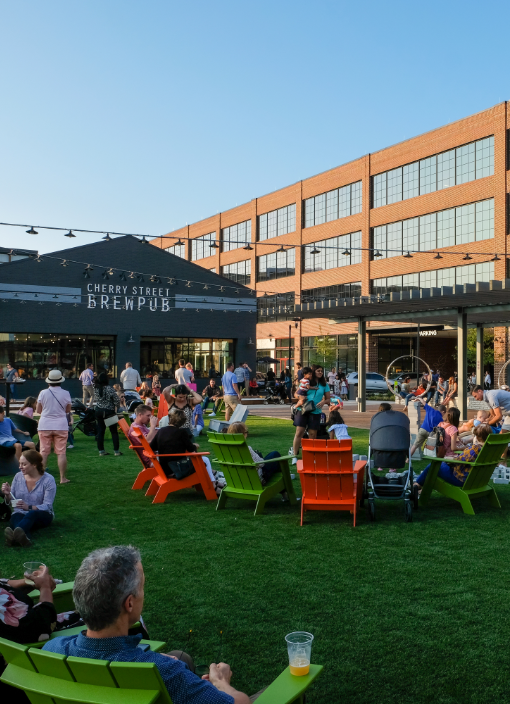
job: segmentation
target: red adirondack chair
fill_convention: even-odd
[[[129,433],[130,427],[125,419],[121,418],[118,423],[123,433],[130,444],[129,446],[135,453],[142,465],[143,469],[138,475],[132,487],[133,490],[142,489],[147,481],[151,481],[157,474],[154,467],[146,467],[143,462],[139,452],[136,450],[140,450],[140,446],[136,447],[131,444],[131,440],[129,437]]]
[[[321,440],[303,439],[302,443],[303,459],[297,462],[297,469],[302,488],[301,511],[301,527],[303,524],[304,510],[349,510],[353,515],[353,526],[356,526],[356,511],[363,494],[363,480],[367,460],[357,461],[354,468],[352,462],[352,440]]]
[[[200,453],[160,454],[153,451],[142,432],[137,428],[132,428],[132,434],[139,440],[144,452],[152,461],[153,467],[144,469],[138,476],[132,488],[134,489],[141,488],[140,484],[143,480],[142,487],[146,481],[151,480],[146,496],[155,496],[153,503],[163,503],[166,499],[168,494],[181,489],[195,487],[198,491],[201,486],[205,495],[208,500],[217,500],[217,495],[202,457],[211,453]],[[158,460],[162,457],[189,457],[196,471],[187,477],[179,480],[167,477]]]

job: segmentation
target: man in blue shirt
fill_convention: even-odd
[[[21,431],[15,427],[11,419],[5,416],[5,408],[0,406],[0,446],[5,447],[13,447],[17,458],[19,460],[23,450],[35,449],[35,445],[32,441],[28,441],[24,438],[17,438],[14,434],[31,437],[27,431]]]
[[[237,377],[233,370],[234,370],[234,363],[232,362],[227,364],[227,370],[222,378],[222,383],[225,407],[225,420],[229,422],[232,412],[234,411],[240,400],[240,394]]]
[[[128,629],[140,620],[144,599],[144,588],[145,578],[138,550],[130,546],[116,546],[97,550],[86,556],[77,573],[73,590],[75,607],[87,625],[87,629],[76,636],[61,637],[48,641],[44,646],[44,650],[71,656],[121,662],[134,662],[155,663],[170,696],[174,704],[249,704],[250,700],[248,696],[234,689],[230,684],[232,673],[227,663],[211,664],[209,674],[200,678],[189,669],[187,664],[173,654],[167,655],[138,648],[142,635],[128,635]],[[187,656],[188,661],[193,669],[192,659]]]
[[[410,453],[411,457],[413,456],[417,448],[421,448],[432,430],[435,427],[444,420],[444,415],[447,409],[445,405],[439,404],[436,409],[429,405],[427,401],[423,398],[418,398],[417,400],[422,403],[425,410],[425,418],[417,434],[415,441],[411,448]]]

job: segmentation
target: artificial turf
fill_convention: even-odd
[[[2,547],[1,576],[21,576],[23,561],[41,559],[59,579],[70,581],[84,556],[93,549],[113,544],[134,544],[141,550],[146,576],[144,616],[151,638],[168,641],[169,649],[186,649],[198,662],[227,661],[234,672],[233,686],[252,694],[274,679],[287,665],[284,635],[301,628],[315,634],[311,661],[325,665],[323,672],[309,692],[309,704],[343,702],[474,704],[482,702],[510,702],[508,632],[510,567],[508,557],[510,487],[497,487],[503,509],[494,509],[482,498],[475,505],[476,517],[465,516],[456,503],[434,493],[429,506],[416,512],[412,523],[405,524],[403,502],[377,502],[376,523],[370,523],[362,510],[355,529],[349,512],[309,512],[302,528],[298,509],[277,498],[269,501],[263,516],[254,517],[252,502],[229,500],[224,511],[216,512],[214,504],[192,489],[171,494],[164,505],[152,505],[150,498],[130,488],[141,465],[122,437],[123,458],[98,457],[94,440],[76,432],[74,450],[68,450],[70,484],[58,487],[53,525],[35,535],[34,545],[28,549]],[[291,444],[293,430],[290,421],[249,416],[250,445],[265,452],[277,448],[283,455]],[[352,429],[355,453],[367,454],[368,431]],[[55,456],[50,457],[49,470],[57,477]],[[202,451],[210,449],[206,439],[200,439]]]

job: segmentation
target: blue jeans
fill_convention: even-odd
[[[263,470],[264,480],[269,481],[274,474],[280,471],[279,463],[272,463],[269,465],[264,466]],[[273,451],[269,453],[264,457],[265,460],[269,460],[281,457],[281,454],[277,451]]]
[[[203,425],[199,425],[195,427],[192,430],[193,437],[195,437],[199,436],[204,427]]]
[[[10,386],[11,398],[14,399],[16,398],[16,384],[11,384]]]
[[[453,473],[453,465],[450,465],[444,462],[442,462],[438,473],[438,477],[442,479],[446,482],[454,486],[462,487],[464,483],[455,477]],[[423,486],[427,475],[431,465],[430,463],[421,473],[417,478],[416,481],[421,486]]]
[[[202,410],[205,411],[210,403],[214,404],[214,411],[215,413],[221,401],[221,399],[215,400],[214,402],[212,398],[206,397],[203,402],[202,406]]]
[[[405,399],[405,407],[407,407],[410,399],[415,397],[413,393],[405,394],[401,392],[401,397]]]
[[[22,528],[29,539],[30,539],[30,530],[46,527],[50,525],[53,519],[53,515],[48,511],[31,510],[25,514],[18,512],[12,513],[10,520],[10,526],[13,530],[17,527]]]

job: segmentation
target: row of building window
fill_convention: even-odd
[[[251,220],[248,220],[222,229],[221,232],[222,252],[227,252],[245,246],[251,242]]]
[[[304,247],[304,273],[309,273],[314,272],[361,263],[362,259],[361,244],[361,232],[356,232],[312,243]]]
[[[269,212],[258,217],[259,226],[258,239],[261,241],[274,237],[294,232],[296,228],[296,205],[295,203],[288,206],[275,210]]]
[[[257,300],[257,322],[261,323],[266,322],[274,322],[287,321],[292,319],[294,315],[295,295],[294,291],[285,293],[261,296]],[[281,312],[270,315],[267,313],[270,311],[275,311],[283,307],[287,312],[283,313]]]
[[[295,249],[293,248],[287,250],[274,252],[270,254],[261,256],[257,258],[257,264],[258,270],[257,277],[259,282],[291,276],[295,275]]]
[[[174,255],[184,259],[186,258],[186,247],[185,243],[180,245],[176,244],[165,248],[165,252],[166,251]]]
[[[213,250],[211,248],[211,243],[215,242],[216,236],[216,232],[212,232],[205,235],[195,238],[191,241],[192,247],[192,256],[191,260],[194,261],[211,256],[213,254]]]
[[[373,207],[375,208],[485,177],[493,175],[494,171],[494,136],[485,138],[398,168],[373,176]]]
[[[301,297],[301,303],[307,303],[315,301],[333,300],[345,298],[360,297],[361,295],[361,282],[352,282],[344,284],[321,287],[310,289],[302,290]]]
[[[377,227],[373,228],[373,248],[384,257],[390,257],[401,256],[404,252],[422,251],[489,239],[494,237],[494,199],[478,202]]]
[[[251,281],[251,260],[247,260],[241,261],[228,265],[222,267],[221,271],[223,276],[239,284],[246,285],[250,285]]]
[[[372,280],[372,294],[382,294],[431,288],[460,285],[482,281],[487,282],[494,278],[494,265],[492,261],[482,263],[436,270],[398,276],[388,277]]]
[[[304,227],[309,227],[342,218],[362,211],[362,181],[357,182],[304,200]]]

